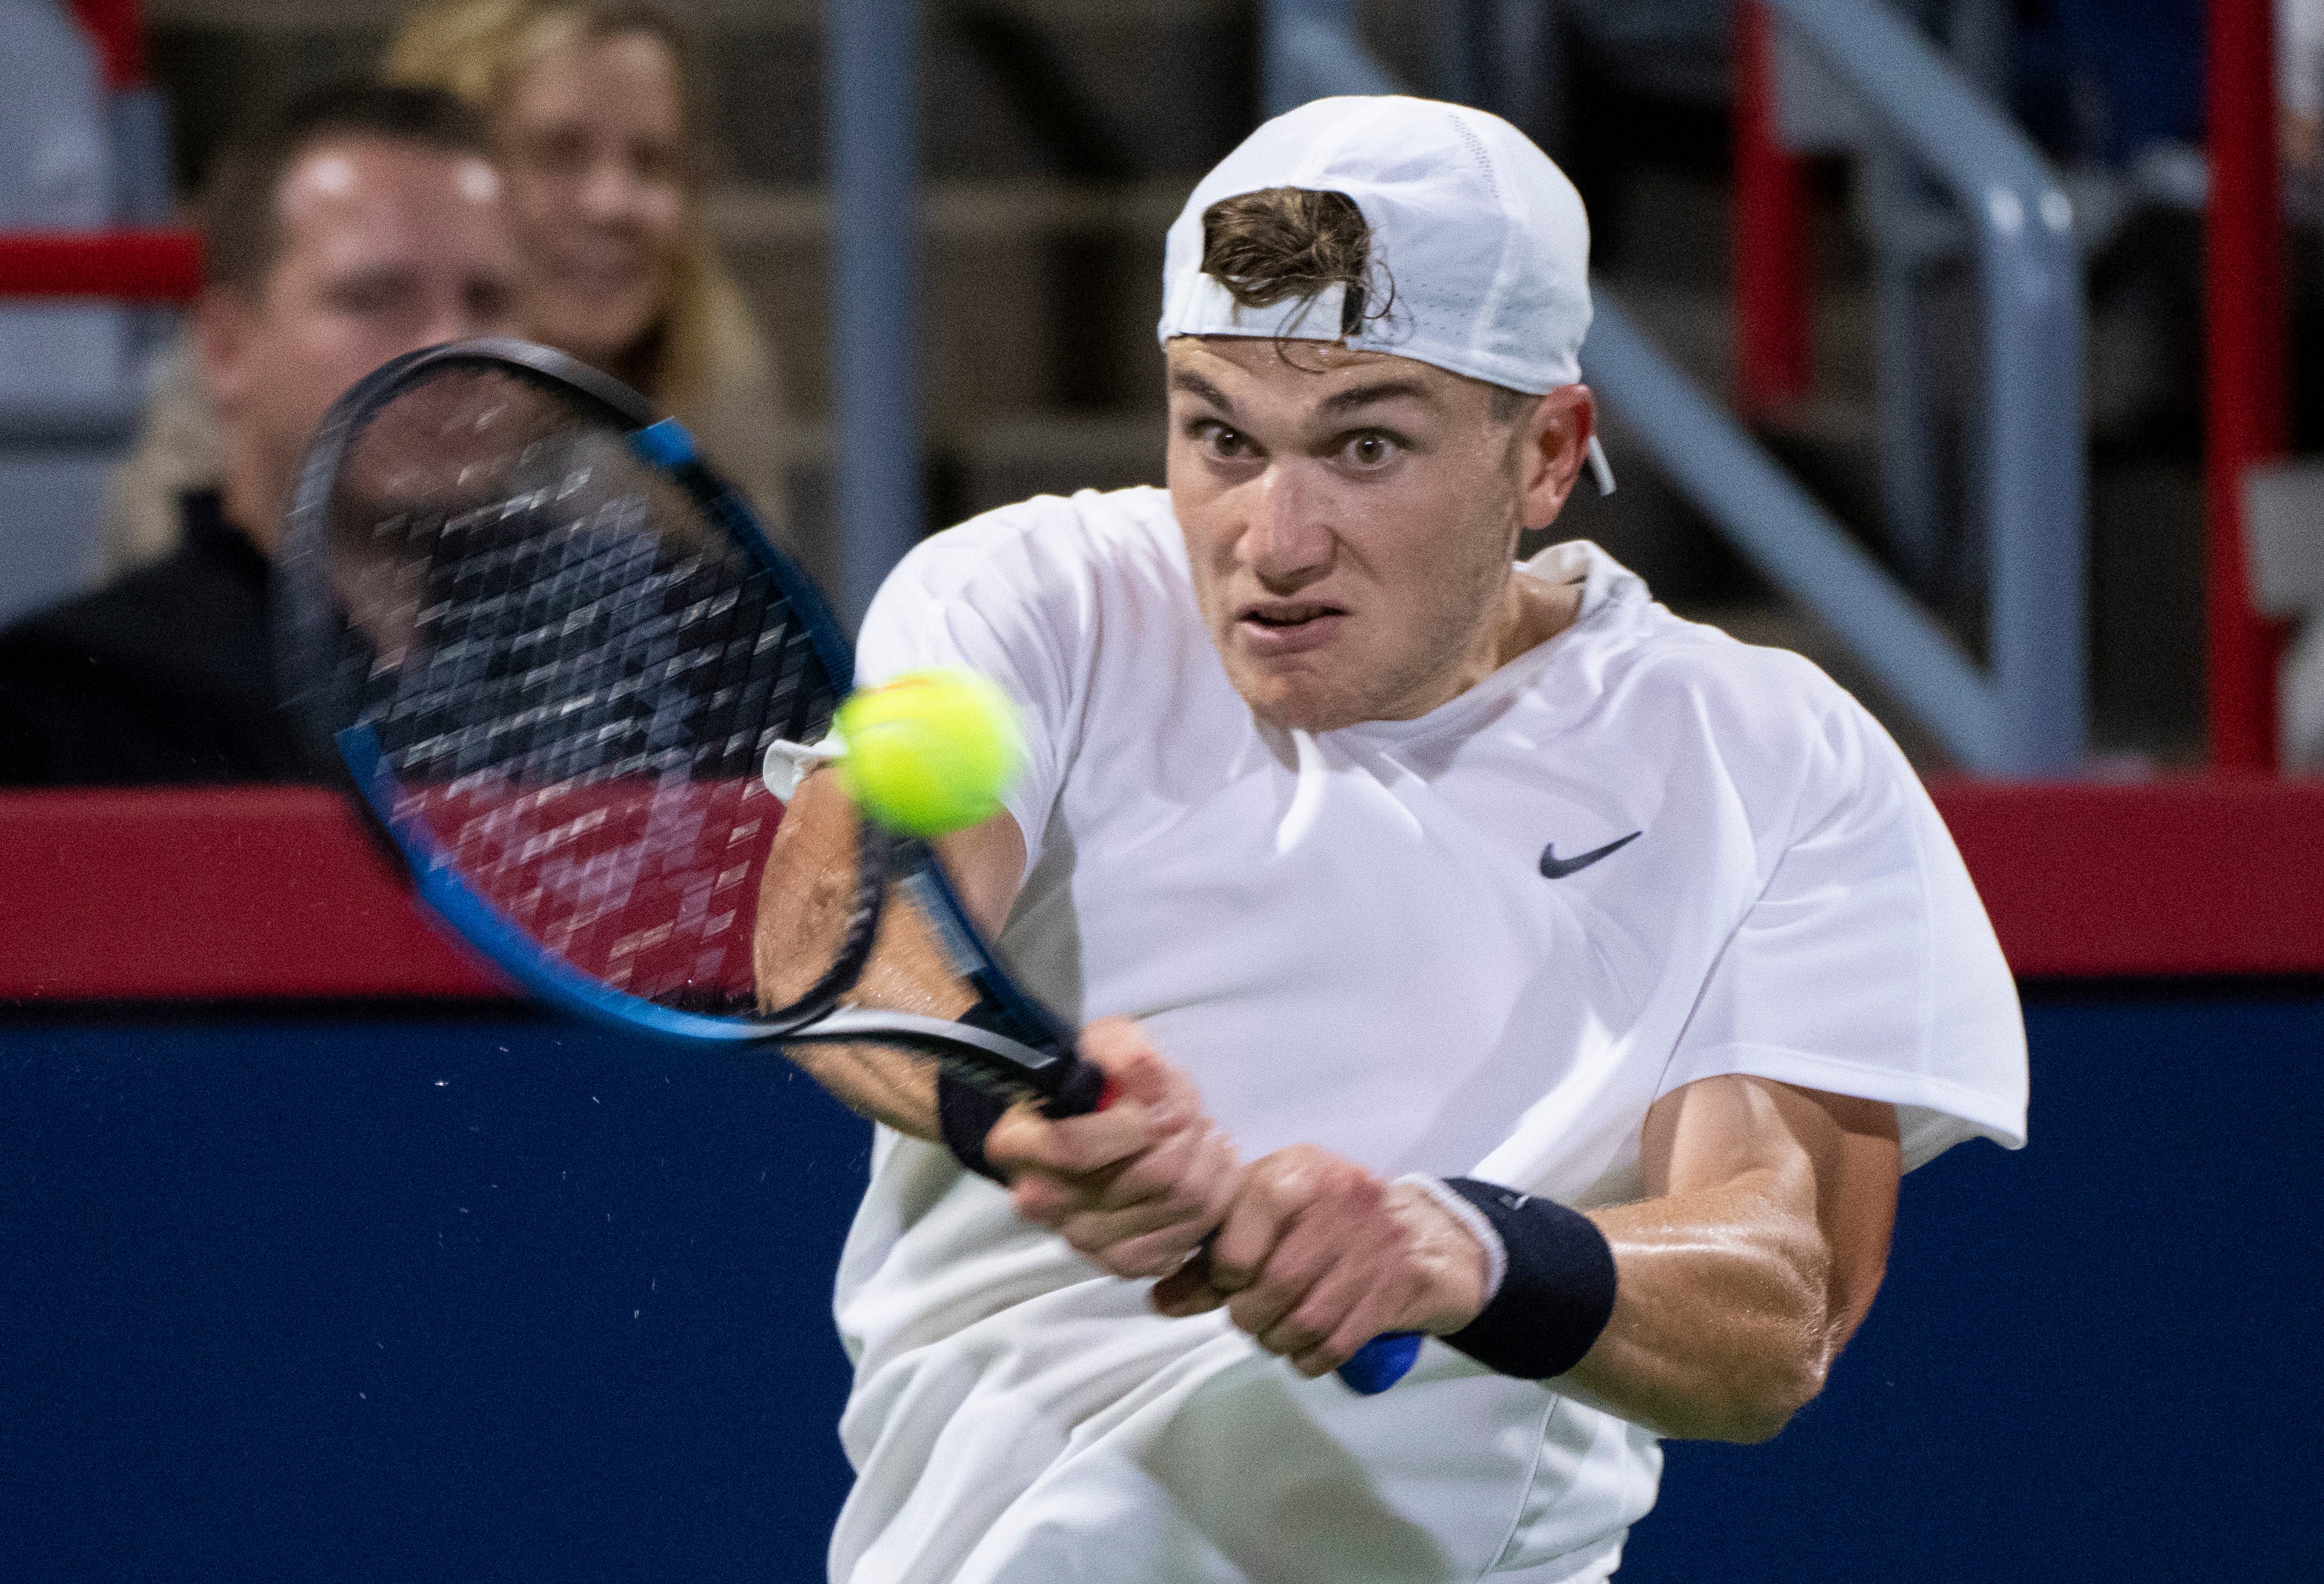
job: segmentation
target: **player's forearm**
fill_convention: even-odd
[[[887,1045],[804,1043],[788,1049],[792,1059],[848,1108],[917,1138],[940,1140],[936,1062],[906,1050]],[[950,973],[924,922],[891,894],[871,961],[849,997],[852,1003],[947,1020],[958,1018],[971,1007],[973,992]]]
[[[815,1043],[788,1047],[787,1054],[839,1102],[855,1113],[915,1137],[933,1141],[939,1139],[935,1064],[894,1049],[877,1045]]]
[[[1829,1307],[1829,1256],[1811,1210],[1803,1216],[1774,1172],[1755,1172],[1718,1187],[1590,1213],[1614,1252],[1618,1279],[1615,1307],[1602,1335],[1565,1379],[1615,1410],[1671,1436],[1750,1442],[1767,1440],[1821,1389],[1839,1339]]]
[[[835,775],[818,771],[801,785],[775,836],[762,887],[756,955],[762,1005],[779,1005],[805,992],[813,974],[832,959],[834,940],[855,906],[854,811]],[[875,1044],[802,1044],[788,1048],[793,1059],[848,1108],[918,1138],[939,1139],[935,1063],[901,1049]],[[853,1004],[954,1020],[970,1009],[974,993],[956,976],[932,930],[902,896],[890,891],[867,967],[847,997]],[[994,930],[1013,900],[1025,848],[1012,819],[1005,815],[941,841],[942,855],[979,926]]]

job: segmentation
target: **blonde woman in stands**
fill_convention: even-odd
[[[690,36],[663,11],[619,0],[440,0],[413,12],[389,46],[383,72],[391,82],[446,88],[487,112],[503,171],[524,269],[519,310],[532,336],[606,370],[651,395],[694,431],[707,455],[778,524],[782,504],[779,415],[771,352],[708,234],[701,192],[709,154],[704,101]]]
[[[707,233],[700,190],[709,152],[690,39],[669,16],[644,5],[594,0],[443,0],[413,12],[388,48],[383,73],[392,83],[447,89],[488,116],[520,248],[519,319],[527,334],[607,370],[647,393],[691,428],[714,462],[748,495],[779,536],[784,527],[779,409],[771,352]],[[215,423],[186,367],[165,363],[136,452],[114,478],[105,556],[108,572],[152,560],[176,548],[180,493],[216,486]],[[819,576],[833,572],[821,546],[798,545]]]

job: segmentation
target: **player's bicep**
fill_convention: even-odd
[[[999,935],[1019,891],[1027,865],[1027,843],[1015,817],[1004,809],[983,821],[937,838],[934,844],[941,860],[972,920],[989,938]]]
[[[1824,1253],[1830,1342],[1835,1351],[1861,1321],[1885,1274],[1902,1164],[1895,1107],[1886,1103],[1803,1088],[1748,1075],[1730,1074],[1697,1080],[1666,1095],[1648,1111],[1641,1144],[1641,1169],[1649,1200],[1748,1188],[1738,1201],[1752,1206],[1752,1214],[1814,1237]]]

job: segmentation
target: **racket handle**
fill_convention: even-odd
[[[1118,1090],[1111,1079],[1094,1063],[1078,1060],[1054,1093],[1042,1101],[1041,1110],[1047,1117],[1056,1119],[1090,1114],[1104,1109],[1116,1098]]]
[[[1366,1396],[1387,1392],[1409,1371],[1417,1358],[1423,1339],[1422,1332],[1387,1332],[1371,1339],[1335,1372],[1351,1390]],[[1118,1090],[1111,1079],[1093,1063],[1081,1061],[1041,1108],[1047,1116],[1056,1118],[1102,1111],[1117,1096]]]
[[[1359,1394],[1372,1395],[1383,1393],[1402,1378],[1416,1361],[1423,1339],[1423,1332],[1402,1331],[1384,1333],[1371,1339],[1335,1372],[1343,1384]]]

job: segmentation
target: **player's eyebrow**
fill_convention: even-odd
[[[1173,369],[1168,376],[1171,389],[1184,392],[1203,400],[1227,415],[1231,416],[1235,413],[1234,403],[1214,384],[1190,370]]]
[[[1319,403],[1319,411],[1328,414],[1342,414],[1352,410],[1388,401],[1406,398],[1428,402],[1432,394],[1417,380],[1392,378],[1349,387],[1328,397]]]

